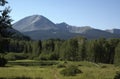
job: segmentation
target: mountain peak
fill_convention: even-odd
[[[29,16],[22,19],[13,25],[14,28],[22,32],[31,31],[40,30],[44,30],[57,29],[56,25],[48,19],[45,17],[41,15],[31,15],[33,16]]]
[[[30,17],[34,19],[39,18],[40,19],[44,18],[48,19],[42,15],[39,15],[35,14],[37,15],[32,15],[27,17],[27,18],[31,18]]]
[[[56,38],[66,39],[71,38],[77,36],[83,36],[89,39],[95,39],[103,37],[108,38],[119,38],[120,36],[120,29],[116,29],[112,30],[112,33],[97,29],[93,28],[89,26],[81,26],[77,27],[79,26],[70,25],[64,22],[57,24],[55,24],[51,21],[45,17],[41,15],[31,15],[33,16],[29,16],[22,19],[14,24],[13,27],[21,32],[26,35],[30,36],[32,39],[37,40],[43,39]]]
[[[60,24],[69,25],[65,22],[61,22]]]
[[[31,17],[32,18],[32,22],[30,23],[34,23],[42,19],[46,19],[47,18],[41,15],[31,15],[33,16],[30,16],[27,18]]]

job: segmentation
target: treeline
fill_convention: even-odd
[[[99,63],[109,63],[113,64],[114,63],[119,64],[120,62],[120,39],[108,39],[102,38],[95,40],[88,40],[85,38],[79,37],[75,37],[77,38],[74,38],[67,40],[52,39],[41,41],[42,40],[36,41],[27,41],[23,40],[7,39],[0,39],[0,52],[4,54],[6,58],[10,60],[23,59],[30,59],[47,60],[61,60],[78,61],[89,61]]]

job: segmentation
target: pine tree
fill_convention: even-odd
[[[12,20],[9,15],[10,11],[11,11],[10,8],[11,7],[5,7],[5,9],[4,10],[0,10],[0,15],[1,13],[0,18],[0,35],[4,37],[9,37],[11,34],[6,31],[6,28],[11,27],[11,24]],[[7,3],[9,3],[5,0],[0,0],[0,6],[2,6],[2,7]]]
[[[2,49],[1,48],[3,47],[2,40],[2,36],[5,36],[6,34],[5,32],[4,34],[4,29],[10,26],[11,24],[11,19],[8,18],[10,18],[8,14],[10,12],[9,8],[5,8],[5,9],[0,11],[1,15],[0,16],[0,40],[1,38],[0,42],[1,46],[0,44],[0,53],[2,52],[3,54],[4,50]],[[4,65],[8,62],[7,61],[4,57],[0,56],[0,66],[6,66]],[[0,0],[0,6],[4,6],[7,2],[6,0]]]
[[[67,60],[75,61],[79,59],[77,59],[78,53],[78,41],[75,39],[71,39],[69,40],[64,42],[61,48],[61,53],[60,51],[62,59]]]
[[[119,65],[120,65],[120,41],[119,43],[115,50],[115,55],[114,60],[114,64]]]

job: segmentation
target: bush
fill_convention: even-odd
[[[69,66],[61,71],[60,73],[65,76],[76,76],[74,75],[78,74],[83,72],[77,68],[79,67],[72,65]]]
[[[7,61],[4,57],[0,57],[0,67],[4,67],[7,63]]]
[[[57,68],[64,68],[67,67],[63,64],[59,64],[58,63]]]
[[[116,72],[116,74],[114,78],[115,79],[120,79],[120,71],[118,72]]]
[[[16,58],[14,53],[9,53],[5,55],[5,59],[10,60],[15,60]]]
[[[5,59],[10,60],[15,60],[26,59],[27,57],[28,56],[23,53],[9,53],[5,55]]]
[[[50,53],[46,52],[42,52],[39,57],[40,60],[58,60],[59,59],[59,55],[57,53],[51,52]]]
[[[43,53],[41,53],[39,57],[40,60],[49,60],[49,54]]]
[[[108,67],[104,65],[102,66],[100,67],[102,68],[106,68]]]
[[[59,59],[59,55],[56,53],[50,53],[49,58],[49,60],[58,60]]]

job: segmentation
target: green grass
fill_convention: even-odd
[[[8,67],[0,67],[0,78],[9,78],[22,77],[26,77],[30,78],[29,77],[33,79],[113,79],[117,70],[118,72],[120,69],[119,67],[115,67],[114,65],[104,64],[97,64],[89,62],[70,62],[70,61],[65,64],[73,64],[79,66],[79,69],[83,72],[82,74],[78,74],[75,76],[71,76],[67,77],[60,74],[59,72],[63,69],[65,68],[57,68],[57,64],[49,65],[51,66],[26,66],[16,65],[16,64],[14,65],[9,63],[7,66]],[[35,63],[33,62],[37,62],[41,63],[38,61],[28,60],[24,60],[22,61],[12,61],[14,62],[10,61],[10,62],[14,63],[21,62],[25,63],[28,62]],[[65,62],[55,61],[53,62],[58,62],[60,65],[60,63],[64,63]],[[49,62],[48,60],[47,63]]]

